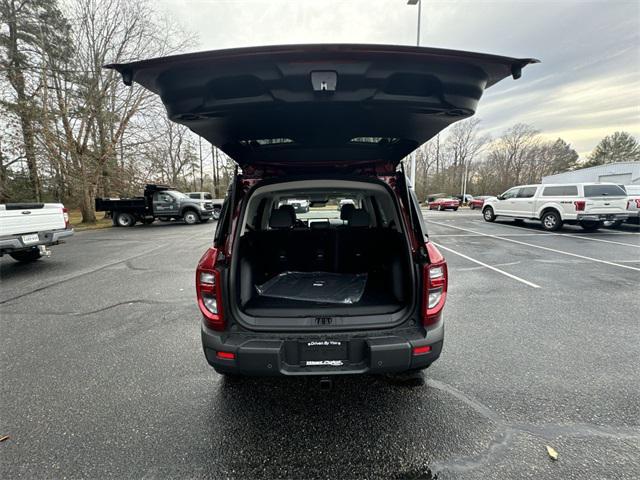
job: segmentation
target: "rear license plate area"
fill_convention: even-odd
[[[22,235],[22,240],[23,244],[27,245],[35,243],[38,243],[39,239],[39,235],[37,233],[35,234]]]
[[[329,340],[319,340],[315,341],[303,341],[299,342],[299,360],[301,366],[342,366],[347,362],[348,356],[348,347],[347,342],[343,341]]]

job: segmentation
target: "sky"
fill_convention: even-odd
[[[506,1],[444,1],[422,0],[420,45],[540,59],[542,63],[526,67],[518,81],[508,78],[486,91],[475,114],[482,119],[482,132],[497,136],[508,127],[521,122],[531,124],[551,140],[562,136],[584,158],[603,137],[617,130],[625,130],[640,138],[640,0],[624,1],[616,0],[586,1],[570,0]],[[197,35],[199,44],[191,51],[262,45],[306,43],[368,43],[416,45],[418,7],[407,5],[406,0],[155,0],[156,9],[181,24],[184,29]]]

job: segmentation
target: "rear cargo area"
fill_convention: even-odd
[[[336,228],[276,230],[249,233],[241,239],[239,266],[239,276],[240,306],[245,313],[254,316],[292,316],[317,315],[319,310],[324,310],[329,315],[365,315],[391,313],[402,309],[405,299],[407,270],[403,252],[404,243],[401,234],[390,229],[345,226]],[[268,290],[261,294],[260,287],[275,279],[283,279],[280,291],[274,296]],[[298,275],[303,272],[311,272],[312,276]],[[315,295],[307,295],[315,289]],[[355,286],[354,278],[359,280]],[[294,281],[287,282],[292,276]]]
[[[406,238],[399,227],[400,219],[392,192],[382,184],[374,182],[348,182],[332,180],[331,185],[321,179],[267,186],[262,192],[259,188],[249,200],[235,258],[235,289],[238,306],[244,314],[254,317],[299,317],[381,315],[400,312],[411,299],[410,257]],[[291,204],[301,200],[310,204],[308,212],[297,214]]]

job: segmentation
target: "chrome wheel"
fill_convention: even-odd
[[[557,220],[555,216],[553,215],[546,215],[543,222],[546,229],[553,229],[556,225],[557,224]]]

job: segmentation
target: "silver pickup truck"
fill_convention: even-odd
[[[67,209],[60,203],[14,203],[12,204],[0,204],[0,256],[7,254],[16,260],[22,262],[34,261],[42,257],[51,255],[46,246],[56,245],[66,238],[72,236],[74,232],[69,223],[69,217]]]

